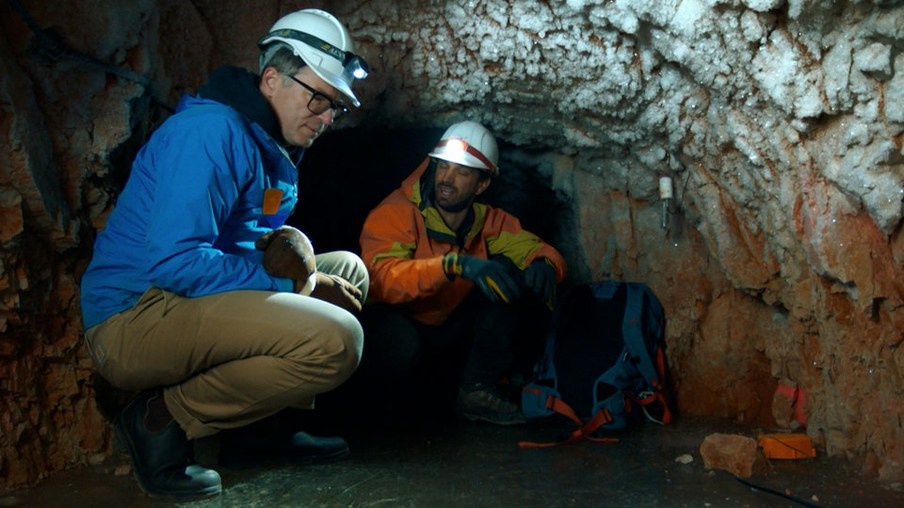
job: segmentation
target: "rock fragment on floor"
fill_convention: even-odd
[[[719,433],[714,433],[705,437],[700,447],[700,452],[706,467],[710,469],[718,469],[727,471],[741,478],[748,478],[764,466],[764,462],[758,450],[757,440],[745,436]]]

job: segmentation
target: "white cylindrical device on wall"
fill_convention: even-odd
[[[659,178],[659,191],[662,209],[661,214],[661,226],[663,229],[667,229],[669,222],[669,208],[670,202],[673,196],[672,180],[669,176],[664,176]]]
[[[659,178],[659,189],[660,199],[666,200],[667,199],[672,199],[673,197],[672,179],[668,176],[664,176]]]

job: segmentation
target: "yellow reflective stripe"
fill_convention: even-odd
[[[411,186],[411,195],[410,200],[415,206],[420,207],[422,199],[420,192],[420,178]]]
[[[474,221],[466,237],[468,241],[472,239],[476,236],[479,235],[485,224],[489,209],[485,203],[474,203],[473,208],[475,214]]]
[[[488,276],[485,276],[485,280],[487,284],[505,303],[509,303],[509,300],[505,294],[493,279]]]
[[[394,242],[388,250],[375,254],[372,260],[372,265],[384,259],[391,258],[412,259],[416,246],[415,242],[406,243]]]
[[[523,230],[520,233],[500,232],[498,236],[487,239],[487,244],[491,255],[498,254],[503,254],[513,262],[519,269],[524,270],[527,266],[527,259],[544,245],[541,239],[535,235]]]

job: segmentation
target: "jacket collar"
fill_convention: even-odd
[[[289,146],[283,137],[278,118],[270,105],[261,93],[259,87],[260,76],[243,69],[233,66],[223,66],[214,70],[210,75],[207,82],[197,91],[200,97],[222,103],[231,107],[253,122],[257,124],[284,147],[294,159],[296,154],[297,148]]]

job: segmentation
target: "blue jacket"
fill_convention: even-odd
[[[293,159],[280,142],[281,136],[273,127],[273,121],[257,123],[236,109],[215,100],[186,96],[180,102],[175,113],[158,128],[136,157],[128,181],[95,244],[94,255],[81,281],[81,303],[84,325],[87,329],[134,305],[148,288],[156,287],[187,297],[195,297],[233,290],[292,291],[292,280],[269,276],[260,264],[261,252],[255,250],[254,242],[260,235],[283,224],[297,203],[297,166],[302,154],[300,150]],[[264,211],[265,191],[272,201]],[[270,125],[270,134],[262,125]],[[267,115],[274,116],[266,105]]]

